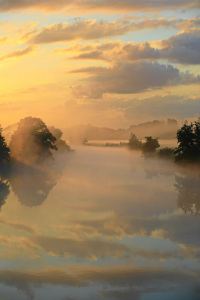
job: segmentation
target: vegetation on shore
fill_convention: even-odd
[[[172,148],[166,147],[162,148],[157,151],[160,146],[158,139],[159,138],[145,137],[146,141],[144,143],[136,137],[136,135],[132,132],[128,143],[129,149],[134,150],[138,150],[142,151],[144,155],[156,155],[161,158],[169,159],[173,159],[176,163],[200,163],[200,122],[198,121],[193,122],[189,124],[184,124],[177,132],[177,141],[178,145],[176,148]]]
[[[53,166],[54,156],[54,152],[57,151],[62,153],[71,151],[71,149],[62,138],[62,131],[54,127],[48,128],[46,124],[41,119],[37,118],[27,117],[20,121],[17,128],[11,137],[9,145],[7,144],[0,128],[0,209],[4,204],[10,192],[10,185],[21,203],[27,206],[36,206],[41,204],[45,199],[55,184],[55,181],[58,175],[54,170]]]

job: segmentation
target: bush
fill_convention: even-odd
[[[135,134],[131,133],[128,145],[130,149],[135,150],[140,150],[142,147],[142,142],[137,138]]]
[[[147,142],[143,143],[142,148],[143,153],[146,154],[153,154],[156,150],[156,149],[160,147],[160,145],[158,141],[158,138],[153,139],[151,136],[149,137],[145,137],[146,141]]]
[[[160,158],[169,159],[170,159],[174,157],[174,153],[175,149],[167,147],[165,147],[163,148],[158,151],[158,155]]]

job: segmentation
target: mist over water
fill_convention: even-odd
[[[87,147],[88,146],[76,147],[75,152],[68,155],[56,153],[54,162],[50,168],[38,168],[26,167],[11,175],[8,181],[2,178],[0,200],[2,204],[0,216],[1,232],[0,299],[37,299],[71,299],[144,299],[190,299],[195,300],[199,299],[199,269],[200,244],[199,240],[200,224],[199,216],[200,210],[200,171],[180,167],[170,161],[143,157],[140,152],[129,151],[125,148]]]

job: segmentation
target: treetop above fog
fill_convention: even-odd
[[[11,139],[10,143],[11,157],[19,161],[30,164],[34,163],[38,163],[42,162],[45,158],[49,158],[53,157],[50,150],[57,150],[56,144],[56,139],[42,120],[38,118],[27,117],[21,120],[18,125],[17,129],[14,133]]]
[[[185,124],[177,131],[177,136],[178,146],[175,151],[176,159],[177,163],[178,161],[187,162],[200,162],[200,122],[198,121],[193,122],[195,123]]]

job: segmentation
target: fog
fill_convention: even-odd
[[[198,291],[200,246],[199,240],[200,224],[199,219],[200,179],[198,169],[180,167],[172,161],[167,161],[156,158],[144,158],[140,152],[130,151],[126,148],[112,148],[83,146],[77,147],[73,153],[55,153],[53,162],[48,169],[46,164],[38,167],[24,166],[13,171],[7,181],[2,178],[1,189],[1,246],[1,258],[7,261],[0,267],[0,297],[11,300],[15,293],[15,299],[62,299],[87,299],[91,297],[95,299],[154,299],[160,295],[165,299],[198,299]]]

